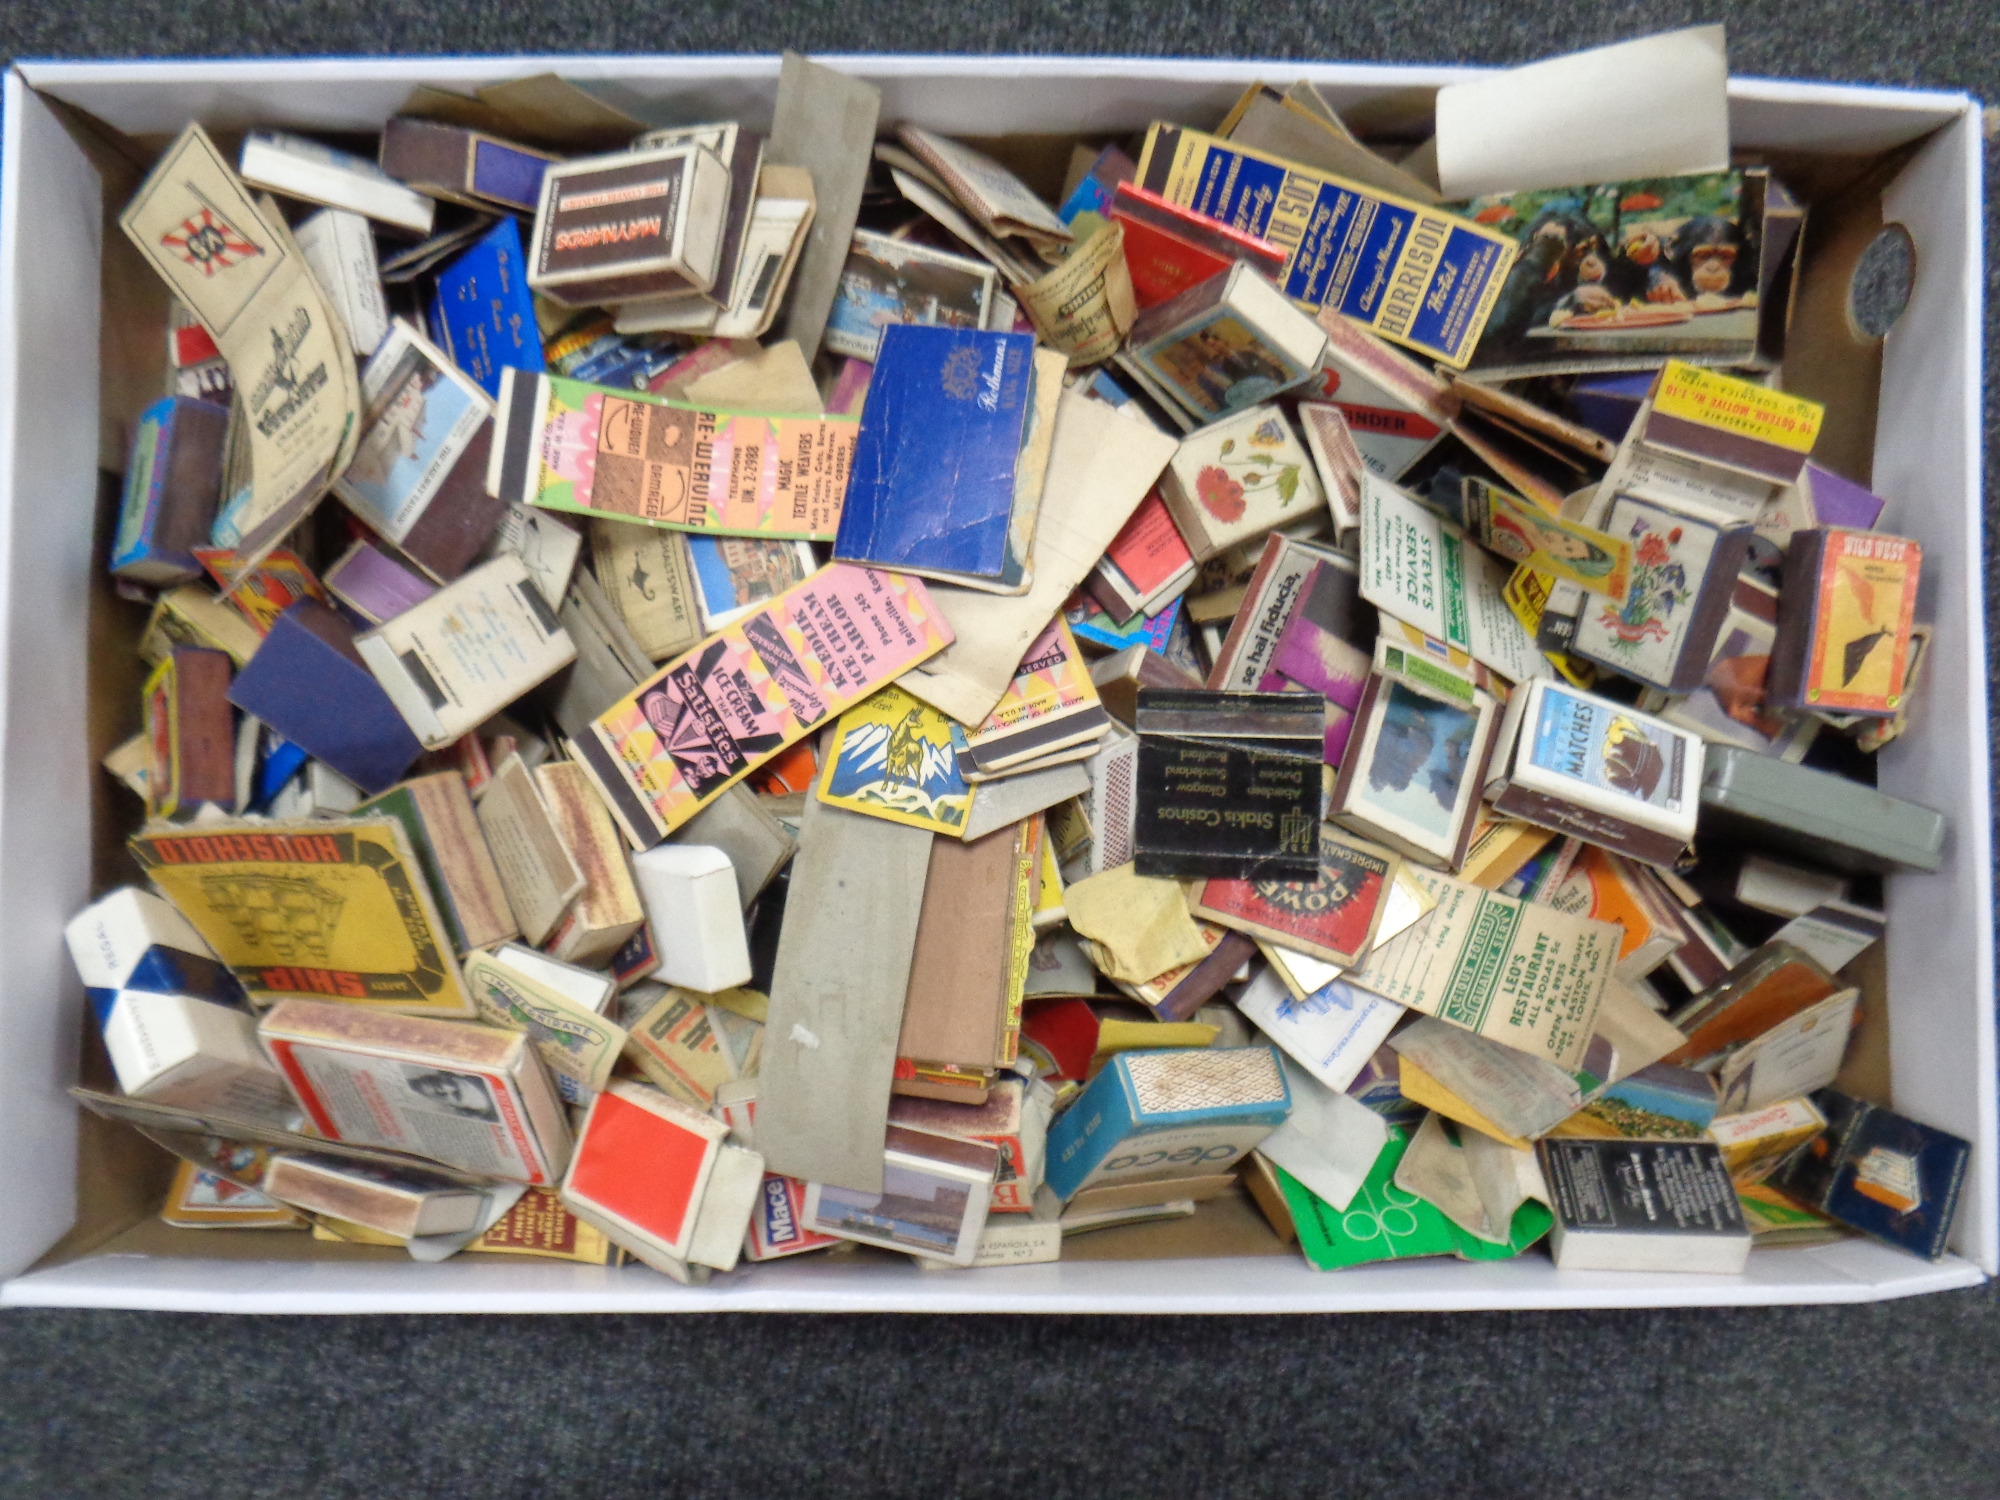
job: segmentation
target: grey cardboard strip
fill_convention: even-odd
[[[806,168],[811,173],[817,206],[807,239],[794,271],[780,338],[795,340],[808,363],[816,357],[849,252],[862,193],[870,169],[880,105],[880,91],[873,86],[815,64],[796,53],[784,53],[772,131],[766,147],[766,159],[774,164]]]
[[[773,975],[756,1119],[757,1144],[769,1171],[862,1192],[882,1191],[884,1143],[891,1084],[933,836],[931,832],[826,805],[808,796]]]

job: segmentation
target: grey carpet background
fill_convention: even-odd
[[[723,1317],[254,1319],[81,1312],[0,1313],[0,1496],[748,1496],[1199,1495],[1759,1497],[1990,1496],[2000,1491],[2000,1296],[1985,1288],[1877,1306],[1772,1310],[1203,1320]],[[2000,98],[2000,5],[1853,0],[1751,0],[1723,9],[1660,3],[1308,3],[1304,0],[1120,0],[718,4],[583,0],[530,8],[447,0],[278,4],[97,0],[30,6],[0,5],[0,53],[7,57],[577,51],[1006,51],[1510,62],[1696,21],[1727,19],[1736,72],[1953,88]]]

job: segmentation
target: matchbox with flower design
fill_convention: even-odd
[[[1237,544],[1289,523],[1308,519],[1326,505],[1325,495],[1307,450],[1276,405],[1259,405],[1188,435],[1161,477],[1160,491],[1176,526],[1198,564]]]
[[[1588,597],[1569,651],[1671,694],[1686,694],[1701,686],[1756,530],[1749,525],[1719,526],[1645,500],[1623,495],[1613,502],[1602,530],[1633,546],[1630,582],[1623,604],[1595,595]]]

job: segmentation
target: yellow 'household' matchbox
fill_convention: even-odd
[[[158,890],[180,910],[255,998],[267,1002],[292,996],[322,997],[415,1015],[470,1018],[474,1013],[424,877],[402,826],[390,817],[293,823],[237,822],[204,824],[198,832],[142,832],[131,839],[132,853]]]

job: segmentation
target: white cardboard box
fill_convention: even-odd
[[[1730,84],[1735,141],[1785,151],[1877,153],[1927,138],[1884,190],[1881,212],[1912,235],[1918,271],[1910,306],[1884,347],[1873,487],[1891,503],[1885,524],[1923,541],[1927,559],[1919,614],[1940,626],[1914,730],[1881,754],[1883,789],[1945,810],[1952,828],[1940,873],[1896,876],[1889,888],[1890,1075],[1896,1107],[1975,1143],[1949,1258],[1937,1266],[1864,1241],[1754,1253],[1743,1277],[1558,1272],[1541,1253],[1494,1265],[1429,1259],[1318,1274],[1295,1253],[1250,1249],[1256,1225],[1207,1216],[1155,1227],[1147,1264],[1097,1258],[1085,1239],[1062,1262],[935,1277],[885,1258],[796,1257],[686,1288],[652,1272],[473,1255],[421,1266],[394,1252],[297,1244],[304,1236],[178,1236],[159,1227],[147,1149],[79,1117],[63,1089],[77,1077],[84,1001],[63,949],[62,924],[88,901],[90,880],[94,809],[108,806],[86,745],[93,516],[104,517],[97,469],[123,466],[116,439],[100,442],[100,350],[155,337],[154,330],[101,325],[100,287],[130,273],[116,252],[115,214],[87,156],[40,95],[74,104],[127,133],[163,141],[195,115],[211,129],[375,130],[419,82],[458,90],[548,71],[600,83],[610,98],[645,118],[769,121],[779,62],[774,56],[24,63],[6,78],[0,184],[0,698],[0,920],[10,959],[0,976],[0,1267],[0,1303],[265,1312],[763,1310],[1258,1312],[1857,1302],[1973,1284],[2000,1269],[1996,1197],[1995,1070],[1987,729],[1981,537],[1982,146],[1978,103],[1959,95],[1746,79]],[[1200,127],[1218,118],[1248,81],[1311,76],[1339,107],[1465,75],[1461,70],[1326,64],[986,57],[822,58],[883,88],[882,121],[910,120],[951,133],[1129,132],[1160,116]]]

